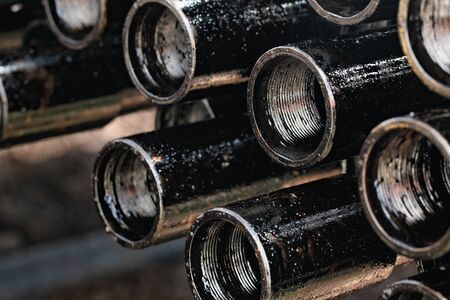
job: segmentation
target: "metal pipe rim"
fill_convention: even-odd
[[[392,249],[398,253],[410,257],[420,259],[434,259],[445,255],[450,249],[450,226],[446,231],[439,239],[429,246],[417,247],[399,239],[392,237],[383,226],[377,216],[372,206],[372,202],[376,201],[371,197],[367,180],[369,172],[372,153],[375,147],[380,140],[389,133],[398,130],[407,130],[418,133],[430,141],[439,151],[445,160],[450,161],[450,145],[446,138],[430,125],[411,116],[399,117],[390,119],[380,124],[372,130],[361,149],[358,179],[360,193],[363,210],[370,224],[379,237]]]
[[[162,182],[151,158],[147,152],[142,147],[132,140],[124,138],[112,141],[103,148],[95,162],[93,176],[92,180],[93,184],[94,201],[98,212],[105,226],[105,229],[108,234],[111,234],[118,243],[125,247],[133,249],[142,249],[152,245],[153,241],[157,238],[157,234],[163,226],[164,212],[162,197],[163,192],[161,186]],[[157,204],[157,212],[152,221],[151,227],[145,236],[138,238],[127,236],[127,232],[123,233],[119,232],[117,223],[107,216],[108,206],[103,200],[106,196],[104,184],[106,180],[105,175],[109,162],[109,158],[118,150],[130,151],[135,155],[145,164],[148,174],[152,179],[157,190],[158,203]]]
[[[392,284],[387,287],[379,296],[378,300],[398,299],[394,297],[400,296],[404,293],[411,293],[409,292],[417,293],[428,298],[425,299],[436,300],[447,300],[448,298],[419,281],[411,279],[405,279],[407,280],[402,280]]]
[[[55,35],[59,42],[68,48],[75,50],[79,50],[85,48],[94,41],[98,39],[102,35],[104,31],[108,21],[107,12],[107,0],[96,0],[98,4],[99,10],[99,18],[93,27],[83,38],[79,39],[71,37],[65,33],[61,27],[58,24],[54,15],[53,5],[50,3],[55,0],[42,0],[42,1],[49,25],[50,29]]]
[[[336,129],[336,117],[337,113],[335,101],[333,93],[328,77],[315,60],[305,52],[295,47],[289,46],[275,47],[262,55],[256,63],[252,71],[249,79],[247,97],[248,114],[253,131],[260,145],[270,157],[280,164],[287,167],[300,168],[312,166],[327,157],[332,148]],[[255,108],[256,83],[263,68],[273,60],[283,56],[294,58],[306,66],[312,72],[319,83],[325,105],[326,117],[325,126],[322,137],[319,144],[313,152],[301,158],[295,159],[282,154],[269,144],[262,133],[258,124]]]
[[[269,261],[261,241],[251,224],[246,221],[243,217],[231,210],[223,207],[219,207],[207,211],[203,213],[196,219],[187,236],[185,256],[186,256],[186,268],[188,280],[189,283],[196,299],[203,299],[198,291],[192,266],[192,249],[198,230],[210,222],[222,222],[224,221],[241,230],[245,237],[250,243],[255,253],[259,266],[261,281],[261,287],[260,300],[268,300],[272,298],[271,277]]]
[[[123,49],[125,60],[127,70],[132,81],[136,88],[145,96],[154,103],[163,105],[176,103],[182,100],[188,93],[192,86],[195,73],[196,63],[196,47],[195,30],[190,23],[189,20],[180,7],[181,4],[170,0],[138,0],[133,5],[128,13],[125,23],[122,37],[123,41]],[[148,6],[153,5],[160,5],[174,14],[181,25],[187,39],[188,47],[188,69],[182,82],[175,91],[167,95],[159,95],[146,87],[149,85],[158,85],[151,74],[151,71],[145,66],[145,70],[141,70],[144,66],[142,62],[143,59],[142,54],[137,59],[141,61],[135,62],[133,56],[129,51],[134,51],[131,45],[133,40],[136,39],[135,27],[139,25],[135,23],[141,21],[136,19],[143,10],[152,10]],[[139,77],[145,77],[147,81],[147,86]]]
[[[325,9],[315,0],[308,0],[312,8],[322,17],[328,21],[337,24],[341,26],[352,25],[358,24],[363,22],[374,14],[379,6],[381,0],[371,0],[367,6],[362,10],[356,14],[349,16],[343,16],[332,12]]]
[[[400,41],[401,46],[406,57],[413,71],[420,80],[432,91],[446,98],[450,98],[450,86],[443,83],[439,81],[434,77],[426,71],[418,57],[417,57],[412,45],[410,38],[409,30],[408,26],[409,10],[410,0],[399,0],[399,6],[397,18],[398,33]]]

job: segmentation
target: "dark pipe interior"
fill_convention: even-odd
[[[241,229],[226,221],[213,221],[202,225],[198,230],[193,238],[190,251],[192,275],[196,288],[202,299],[220,299],[224,300],[235,299],[259,299],[261,292],[261,285],[260,270],[255,252],[252,246],[244,234]]]
[[[186,76],[188,70],[190,57],[189,42],[188,35],[174,13],[163,5],[155,3],[148,3],[139,9],[132,21],[129,28],[128,50],[133,69],[141,85],[149,92],[154,95],[161,97],[168,97],[177,91],[181,86]]]
[[[378,141],[373,150],[369,159],[367,182],[370,204],[378,220],[389,235],[414,247],[423,247],[431,245],[441,238],[450,227],[450,167],[449,162],[445,160],[439,150],[424,136],[414,131],[406,129],[400,129],[391,132]]]
[[[100,171],[98,183],[99,199],[103,212],[116,233],[121,235],[130,240],[137,241],[142,239],[148,235],[151,231],[158,213],[158,203],[159,199],[155,181],[142,158],[130,149],[123,148],[114,150],[104,159],[104,163]]]
[[[318,147],[322,139],[326,122],[326,112],[325,101],[318,81],[313,72],[299,59],[286,55],[277,57],[264,65],[256,78],[253,98],[253,106],[256,122],[266,143],[276,152],[293,160],[302,159],[312,154]]]
[[[72,0],[49,0],[49,7],[56,25],[62,33],[68,37],[76,40],[83,39],[86,35],[90,33],[100,20],[101,7],[100,1],[96,0],[80,0],[76,1]]]
[[[431,0],[425,1],[409,0],[408,17],[408,33],[412,49],[415,55],[426,72],[439,82],[445,85],[450,85],[450,14],[449,10],[450,4],[450,0]]]

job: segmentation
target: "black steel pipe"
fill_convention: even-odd
[[[422,114],[412,114],[408,116],[393,118],[382,123],[373,130],[367,139],[361,151],[361,156],[359,182],[363,207],[368,218],[376,233],[393,249],[399,253],[415,258],[432,259],[445,255],[450,249],[450,147],[449,143],[450,135],[450,111],[436,111]]]
[[[248,85],[248,104],[249,116],[256,135],[261,145],[270,156],[281,164],[291,167],[306,167],[328,160],[337,160],[357,154],[366,136],[374,126],[387,118],[434,106],[448,106],[446,102],[423,86],[412,72],[398,44],[398,38],[394,29],[387,29],[358,35],[306,42],[272,49],[260,58],[253,69]]]
[[[108,45],[99,47],[90,47],[81,51],[63,50],[56,48],[44,51],[22,49],[9,51],[0,57],[0,144],[5,145],[22,142],[84,128],[89,125],[109,120],[121,112],[144,106],[143,98],[134,94],[127,94],[132,98],[126,99],[124,94],[114,95],[132,86],[126,73],[120,45]]]
[[[394,283],[385,288],[378,298],[378,300],[414,300],[418,299],[435,300],[450,300],[450,269],[443,269],[418,275],[411,278]]]
[[[398,0],[308,0],[313,9],[323,18],[339,25],[353,25],[361,23],[366,23],[383,20],[395,20],[397,14]]]
[[[254,198],[207,211],[198,218],[189,232],[186,247],[186,265],[189,282],[196,299],[331,299],[381,281],[389,275],[394,267],[397,255],[383,244],[373,232],[364,217],[358,198],[358,189],[355,177],[343,176],[319,181],[260,196]]]
[[[189,228],[196,217],[207,209],[243,199],[304,181],[299,172],[289,172],[272,163],[259,148],[245,117],[228,119],[218,119],[139,135],[112,141],[102,150],[96,162],[93,179],[94,196],[101,216],[106,226],[106,230],[112,234],[120,244],[132,248],[142,248],[171,239],[181,237]],[[326,174],[340,174],[344,169],[340,167],[327,170]]]
[[[277,0],[225,1],[218,0],[202,1],[139,0],[133,6],[127,18],[124,31],[124,49],[128,70],[133,81],[137,88],[152,101],[159,104],[168,104],[180,101],[189,93],[188,99],[202,99],[198,95],[207,89],[208,97],[212,94],[224,94],[223,90],[235,89],[247,82],[250,69],[259,56],[270,48],[280,44],[307,39],[315,36],[337,34],[340,29],[331,26],[317,17],[305,0]]]
[[[106,35],[111,35],[111,38],[120,39],[123,25],[128,11],[134,0],[42,0],[50,27],[56,36],[60,43],[71,49],[81,49],[86,47]]]
[[[201,121],[205,121],[217,118],[239,118],[247,113],[245,102],[241,100],[246,96],[240,96],[233,95],[221,97],[210,98],[164,106],[158,106],[157,108],[155,120],[155,128],[156,130],[195,123]]]
[[[404,51],[413,70],[420,79],[426,85],[433,91],[450,99],[450,0],[400,0],[398,14],[398,28],[401,44]]]

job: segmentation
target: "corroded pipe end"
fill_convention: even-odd
[[[209,211],[199,216],[191,229],[186,245],[186,268],[190,285],[196,299],[270,299],[270,277],[268,261],[260,240],[250,225],[237,214],[224,208],[218,208]]]
[[[329,153],[331,149],[335,132],[336,113],[334,99],[327,76],[312,57],[297,48],[287,46],[275,48],[267,52],[259,59],[251,73],[248,89],[248,110],[253,129],[262,147],[274,160],[283,165],[291,167],[306,167],[314,165],[324,159]]]
[[[101,36],[107,23],[107,0],[42,0],[51,29],[62,44],[69,48],[77,50],[84,48]]]
[[[188,93],[194,76],[195,64],[195,42],[193,29],[186,16],[180,8],[180,3],[168,0],[139,0],[132,7],[128,14],[125,24],[123,36],[124,52],[127,69],[132,80],[138,90],[156,104],[171,104],[179,101]]]
[[[414,72],[421,80],[421,81],[433,91],[445,97],[450,98],[450,0],[431,0],[427,1],[415,0],[401,0],[399,4],[398,19],[398,30],[402,47]]]
[[[95,164],[93,179],[94,199],[97,205],[101,218],[106,226],[106,230],[116,238],[120,244],[130,248],[143,248],[151,244],[157,231],[162,216],[160,183],[157,174],[153,168],[152,160],[145,151],[136,143],[127,139],[121,139],[108,143],[101,152]]]
[[[308,1],[312,7],[320,16],[329,21],[341,25],[352,25],[364,22],[367,19],[372,16],[377,9],[380,3],[380,0],[308,0]]]
[[[450,250],[450,146],[446,138],[431,126],[413,117],[401,117],[386,121],[374,129],[367,139],[362,149],[361,156],[361,168],[359,178],[360,191],[363,207],[367,217],[378,235],[393,249],[399,253],[411,257],[423,259],[428,259],[440,257]]]
[[[422,282],[411,279],[406,279],[408,280],[403,280],[390,285],[382,291],[377,300],[413,300],[417,299],[438,300],[447,300],[448,298],[440,293],[427,286]]]

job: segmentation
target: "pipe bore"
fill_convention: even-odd
[[[382,292],[378,298],[378,300],[447,300],[448,298],[440,292],[428,286],[423,282],[417,280],[411,279],[405,279],[390,285]],[[438,282],[444,280],[449,280],[446,278],[437,279]],[[439,275],[449,275],[444,273]],[[420,278],[420,275],[417,277]]]
[[[159,217],[159,195],[155,180],[144,156],[140,153],[137,145],[118,141],[102,152],[102,159],[98,161],[95,173],[96,178],[94,188],[96,196],[96,200],[103,219],[117,237],[125,241],[140,241],[151,233]]]
[[[201,299],[219,299],[223,300],[234,299],[260,299],[261,289],[261,274],[258,259],[251,243],[242,229],[228,221],[220,220],[213,220],[202,225],[197,231],[192,241],[189,255],[192,262],[191,275],[194,280],[194,284],[197,292]]]
[[[403,49],[414,71],[423,82],[433,91],[446,97],[450,98],[450,0],[401,0],[400,5],[398,18],[399,34]]]
[[[312,62],[310,57],[300,51],[294,54],[289,53],[289,49],[276,48],[265,55],[259,60],[251,76],[248,100],[250,115],[253,126],[260,143],[269,154],[280,163],[291,166],[305,166],[313,163],[316,157],[326,157],[328,144],[331,143],[329,134],[326,128],[330,122],[328,111],[332,97],[323,83],[326,79],[321,73],[319,68]],[[273,53],[277,54],[273,59]]]
[[[360,181],[362,188],[364,206],[370,220],[379,235],[395,250],[406,255],[419,258],[425,258],[441,256],[449,249],[450,221],[450,165],[447,150],[438,136],[425,127],[415,127],[414,122],[406,120],[405,124],[392,122],[383,125],[387,132],[381,133],[382,127],[374,130],[363,149],[363,165]]]
[[[340,25],[351,25],[359,23],[363,21],[369,17],[375,12],[379,5],[380,0],[365,0],[361,1],[355,0],[308,0],[310,4],[317,13],[324,18],[332,22],[336,23]]]
[[[127,67],[133,82],[140,91],[156,103],[163,104],[170,103],[173,99],[177,99],[188,92],[188,86],[193,77],[194,61],[194,54],[192,33],[188,31],[190,25],[181,11],[172,4],[157,0],[152,1],[145,0],[137,2],[129,12],[124,31],[124,48]]]
[[[106,0],[44,0],[44,4],[51,28],[56,35],[60,42],[70,48],[79,49],[86,47],[90,42],[99,37],[102,33],[106,24]]]

